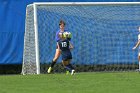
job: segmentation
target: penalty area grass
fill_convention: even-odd
[[[77,74],[72,76],[69,74],[70,75],[62,74],[49,74],[31,75],[1,75],[0,78],[0,93],[139,93],[140,89],[140,73],[136,72],[88,72],[84,73],[75,73]]]

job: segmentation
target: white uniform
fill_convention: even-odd
[[[140,47],[139,45],[138,52],[139,57],[140,55]],[[138,36],[138,42],[140,39],[140,33]]]
[[[140,56],[140,46],[137,47],[139,47],[138,50],[138,56]],[[140,33],[138,36],[138,42],[140,39]],[[140,59],[139,61],[139,72],[140,70]]]

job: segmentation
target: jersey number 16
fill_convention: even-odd
[[[67,47],[67,43],[65,42],[60,43],[62,44],[62,47]]]

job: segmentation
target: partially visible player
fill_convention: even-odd
[[[51,73],[52,70],[58,59],[61,54],[60,48],[59,50],[57,45],[56,47],[56,50],[55,55],[48,70],[48,71],[46,72]],[[66,32],[65,27],[66,24],[65,23],[63,20],[60,20],[59,25],[60,29],[56,32],[56,36],[55,37],[57,43],[60,39],[61,39],[58,34],[61,32]],[[70,41],[70,38],[69,39]]]
[[[67,38],[66,34],[60,32],[59,35],[59,37],[62,39],[57,42],[58,49],[62,50],[61,51],[62,59],[62,63],[65,68],[70,72],[71,72],[71,76],[72,75],[76,72],[75,71],[73,67],[70,63],[72,59],[71,49],[73,49],[73,45],[71,43]]]
[[[138,40],[136,44],[133,48],[134,51],[138,46],[139,48],[138,51],[138,55],[139,67],[139,72],[140,70],[140,46],[139,46],[140,44],[140,34],[139,32],[138,39]],[[140,32],[140,27],[138,27],[138,31]]]

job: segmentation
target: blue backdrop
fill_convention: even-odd
[[[26,5],[27,5],[34,2],[56,2],[56,0],[0,0],[0,64],[20,64],[22,63],[23,55],[23,51],[24,37],[25,23],[25,19]],[[73,1],[80,2],[114,2],[139,2],[140,0],[57,0],[57,2],[75,2]]]

